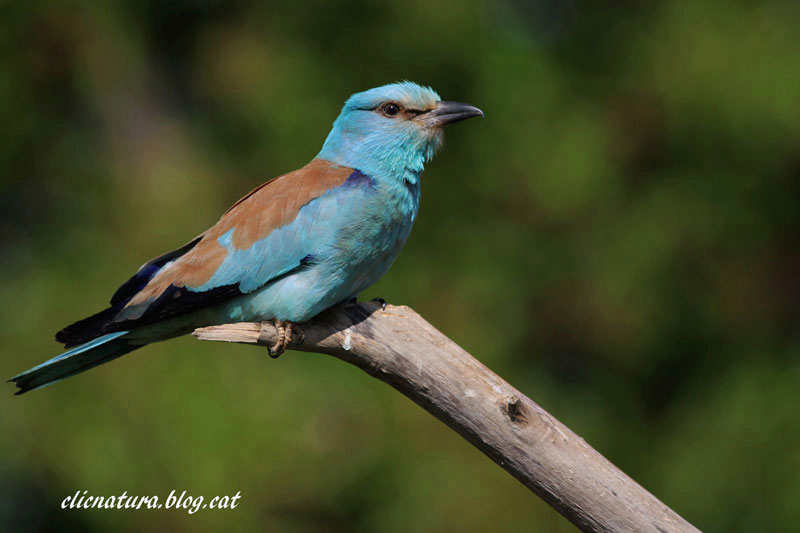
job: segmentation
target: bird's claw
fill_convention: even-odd
[[[271,322],[275,327],[277,332],[277,341],[273,346],[268,348],[268,353],[270,357],[274,359],[278,358],[293,341],[294,325],[291,321],[282,321],[274,318]],[[302,343],[302,333],[301,335],[300,343]]]
[[[381,305],[381,309],[385,311],[387,304],[387,303],[383,298],[377,297],[378,298],[374,298],[370,301],[378,303]]]

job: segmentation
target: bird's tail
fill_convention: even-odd
[[[15,393],[18,395],[56,382],[112,360],[143,346],[139,344],[130,344],[128,340],[121,337],[129,332],[122,331],[104,335],[69,350],[10,379],[20,389]]]

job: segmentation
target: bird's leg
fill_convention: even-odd
[[[287,321],[287,322],[283,323],[285,324],[285,346],[288,347],[292,342],[293,330],[294,326],[292,322]]]
[[[268,348],[269,355],[273,358],[277,358],[284,352],[286,348],[292,341],[293,330],[294,326],[292,322],[288,321],[282,321],[276,318],[271,321],[276,329],[278,338],[276,342],[273,346]]]

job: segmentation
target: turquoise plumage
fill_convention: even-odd
[[[72,349],[11,379],[22,393],[65,378],[111,360],[147,344],[185,334],[198,327],[240,321],[275,320],[282,338],[271,351],[277,356],[291,338],[291,324],[307,321],[323,310],[354,298],[386,273],[408,237],[419,208],[420,174],[441,143],[443,126],[484,113],[466,104],[442,101],[433,90],[405,81],[355,94],[348,99],[318,155],[305,167],[277,178],[253,190],[227,211],[217,224],[182,247],[148,262],[114,294],[108,308],[61,330],[55,338]]]

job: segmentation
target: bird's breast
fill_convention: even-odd
[[[356,171],[345,184],[330,191],[301,209],[298,220],[278,230],[272,237],[274,246],[257,254],[261,262],[267,262],[283,250],[292,249],[295,257],[307,258],[307,264],[292,273],[264,286],[251,296],[244,297],[221,310],[225,320],[247,320],[266,317],[273,317],[300,322],[307,320],[328,307],[356,296],[383,276],[398,255],[410,233],[418,208],[419,189],[397,182],[393,183]]]
[[[347,217],[348,221],[342,228],[337,237],[336,261],[345,273],[349,283],[353,285],[354,292],[358,292],[377,281],[386,271],[396,258],[408,237],[417,214],[419,203],[419,185],[372,178],[374,187],[370,188],[358,201],[354,202]]]

